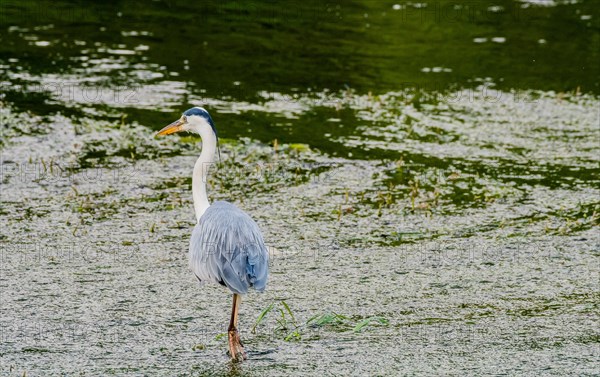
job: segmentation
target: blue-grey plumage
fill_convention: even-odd
[[[231,203],[221,201],[214,203],[208,207],[193,230],[189,251],[189,264],[196,277],[202,282],[213,282],[227,286],[233,293],[246,294],[251,287],[260,292],[265,290],[268,274],[268,252],[258,225],[245,213]]]
[[[240,340],[237,324],[237,315],[241,300],[241,294],[247,293],[248,289],[252,287],[261,292],[266,288],[268,276],[268,253],[258,226],[248,215],[228,202],[216,202],[210,205],[206,191],[206,180],[218,146],[218,141],[216,128],[208,112],[201,107],[194,107],[184,112],[181,118],[160,130],[156,135],[166,135],[182,131],[194,132],[200,135],[202,142],[202,151],[194,167],[192,178],[192,192],[197,222],[190,241],[189,256],[190,266],[196,276],[202,282],[216,282],[228,287],[233,293],[232,313],[228,332],[230,356],[236,360],[242,360],[247,357]]]

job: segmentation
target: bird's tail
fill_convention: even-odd
[[[251,247],[247,248],[247,259],[246,270],[250,284],[256,291],[262,292],[266,288],[268,273],[268,252],[264,246],[265,245],[254,245]]]

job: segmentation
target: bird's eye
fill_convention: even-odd
[[[187,118],[184,114],[182,117],[182,121],[185,123],[187,123]]]

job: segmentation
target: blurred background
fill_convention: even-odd
[[[599,355],[599,281],[600,9],[596,0],[295,1],[284,4],[273,1],[2,1],[0,5],[0,61],[1,179],[0,370],[7,375],[51,375],[61,373],[91,375],[331,375],[481,375],[498,374],[595,375]],[[221,160],[209,179],[209,196],[234,202],[256,218],[270,247],[272,276],[268,293],[248,297],[241,310],[242,335],[251,360],[240,368],[227,365],[225,331],[230,298],[217,287],[198,288],[187,267],[186,250],[194,219],[190,188],[192,166],[200,150],[199,137],[185,136],[155,140],[152,135],[191,106],[203,106],[212,114],[221,140]],[[260,312],[270,308],[251,334]]]

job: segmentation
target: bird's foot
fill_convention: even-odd
[[[229,345],[229,353],[232,360],[240,362],[247,359],[247,356],[242,345],[238,331],[235,328],[228,331]]]

